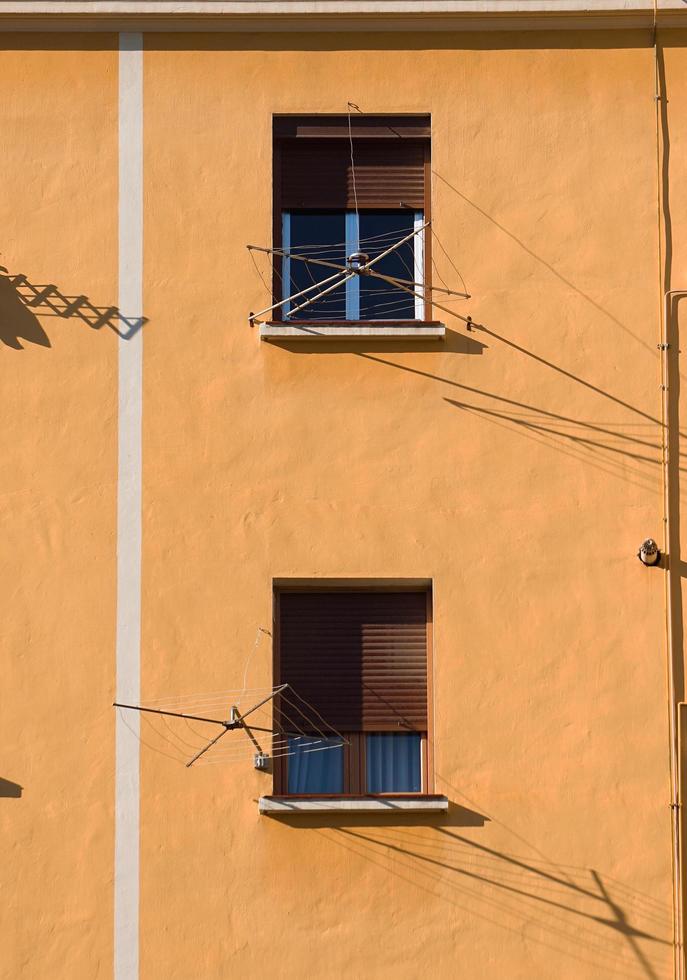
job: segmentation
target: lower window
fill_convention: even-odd
[[[427,677],[427,651],[430,598],[427,592],[338,591],[282,591],[276,597],[278,618],[275,680],[289,686],[275,698],[274,717],[280,751],[275,753],[275,790],[276,794],[309,795],[412,794],[430,792],[428,756]],[[317,730],[311,728],[313,716],[322,721]]]

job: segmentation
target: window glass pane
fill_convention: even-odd
[[[316,736],[289,737],[287,762],[288,776],[288,794],[343,794],[343,747],[341,739],[335,738],[326,739]]]
[[[416,733],[385,733],[368,733],[366,740],[366,785],[368,793],[411,792],[421,792],[421,735]]]
[[[360,315],[362,319],[415,319],[415,297],[390,283],[370,276],[360,276]],[[411,233],[414,228],[415,212],[408,210],[385,212],[360,211],[360,251],[367,254],[372,259]],[[374,268],[376,272],[410,281],[421,281],[421,272],[415,263],[415,237],[376,263]]]
[[[345,212],[327,213],[303,212],[290,212],[290,239],[288,250],[295,256],[323,260],[346,267],[345,229]],[[289,269],[287,282],[284,278],[283,297],[296,293],[335,274],[337,270],[304,262],[292,257],[285,265]],[[292,313],[296,320],[324,319],[346,319],[346,287],[342,285],[326,296]],[[318,294],[319,290],[315,289],[289,304],[289,317],[296,307]],[[327,289],[330,284],[321,288]]]

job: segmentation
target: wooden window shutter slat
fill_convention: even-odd
[[[285,725],[288,716],[299,726],[305,722],[298,714],[298,695],[310,703],[328,724],[340,731],[427,731],[427,596],[425,592],[377,593],[361,592],[333,593],[280,592],[279,649],[280,683],[291,683],[295,693],[283,704]]]
[[[353,176],[348,139],[281,139],[281,207],[285,210],[312,209],[351,209],[355,207]],[[425,205],[425,141],[414,139],[368,139],[354,139],[355,178],[358,208],[397,209],[403,205],[421,211]]]

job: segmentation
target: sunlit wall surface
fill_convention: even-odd
[[[560,980],[672,976],[671,857],[663,569],[645,569],[634,556],[643,538],[664,536],[659,309],[668,262],[672,286],[686,285],[687,34],[665,33],[660,68],[668,99],[658,178],[654,54],[646,30],[539,32],[381,32],[144,33],[141,88],[143,301],[141,397],[140,696],[153,700],[273,685],[273,612],[274,581],[431,579],[433,599],[431,782],[450,802],[448,816],[259,817],[256,800],[272,791],[272,776],[247,760],[187,769],[181,760],[192,731],[140,728],[139,871],[125,897],[140,917],[137,973],[143,979],[227,976],[414,978],[418,976]],[[139,205],[120,192],[121,96],[118,35],[8,32],[2,37],[3,227],[0,334],[3,364],[4,655],[0,808],[7,890],[2,919],[2,976],[91,978],[113,976],[117,605],[122,361],[130,311],[119,309],[118,239],[122,209]],[[272,245],[272,114],[345,113],[349,100],[368,113],[432,113],[432,280],[471,294],[449,305],[476,325],[434,310],[447,329],[445,341],[262,344],[247,315],[271,303],[272,262],[244,247]],[[657,183],[671,234],[659,265]],[[679,516],[682,442],[677,435],[672,484]],[[672,579],[673,629],[681,630],[681,580]],[[679,335],[672,337],[671,379],[684,373]],[[415,756],[408,755],[408,784],[416,786]],[[681,403],[671,433],[687,425]]]

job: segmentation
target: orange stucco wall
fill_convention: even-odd
[[[80,317],[58,317],[44,304],[26,309],[3,278],[0,295],[3,421],[2,430],[2,545],[0,553],[2,592],[2,762],[0,792],[2,908],[0,974],[4,977],[105,977],[112,970],[112,834],[114,747],[110,702],[114,687],[115,542],[117,345],[111,329],[92,330]],[[117,42],[114,36],[68,38],[3,36],[1,44],[3,177],[1,190],[3,225],[0,263],[13,277],[23,273],[34,286],[54,285],[63,297],[86,296],[99,307],[117,304]],[[53,293],[51,302],[61,309],[67,304]]]
[[[671,976],[671,872],[663,572],[643,568],[633,555],[645,536],[662,537],[654,57],[644,35],[562,34],[291,36],[147,35],[144,56],[144,271],[142,697],[239,687],[258,626],[271,627],[272,580],[279,577],[432,578],[434,593],[435,784],[452,801],[448,819],[274,821],[258,816],[256,799],[271,788],[271,777],[241,766],[186,769],[144,746],[141,758],[141,978],[334,977],[594,978]],[[113,731],[117,363],[115,333],[36,313],[52,345],[4,349],[6,529],[2,571],[6,601],[5,777],[23,786],[22,797],[0,799],[7,858],[9,976],[103,977],[112,971]],[[450,285],[459,270],[473,298],[458,308],[484,327],[469,334],[455,319],[443,344],[261,345],[246,316],[269,299],[244,244],[269,244],[271,231],[271,115],[280,112],[343,112],[349,99],[368,112],[432,112],[435,266]],[[9,217],[1,264],[107,306],[116,302],[117,154],[116,44],[67,37],[3,53],[12,138],[3,193]],[[674,34],[665,56],[670,125],[673,286],[687,271],[683,229],[687,111],[687,38]],[[266,640],[250,660],[251,685],[271,684],[271,653]]]

